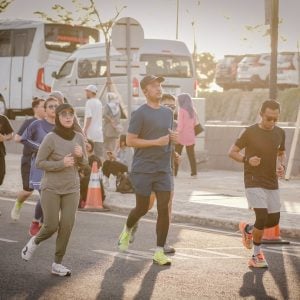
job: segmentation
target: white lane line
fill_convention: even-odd
[[[10,243],[17,243],[18,241],[6,239],[4,238],[0,238],[0,241]]]
[[[300,254],[296,254],[284,251],[277,250],[273,250],[268,248],[264,248],[263,250],[264,252],[268,252],[282,255],[291,256],[292,256],[300,258]]]
[[[221,233],[222,234],[230,236],[241,236],[239,232],[232,232],[223,230],[208,228],[200,226],[194,226],[185,224],[173,223],[172,223],[171,227],[176,227],[189,229],[198,231],[201,230],[209,232]],[[79,211],[76,213],[83,214],[93,214],[100,215],[106,217],[113,217],[123,219],[127,219],[128,216],[119,215],[119,214],[110,213],[104,212],[106,213],[92,212]],[[140,220],[141,222],[152,223],[156,223],[156,220],[149,219],[145,218],[144,218]],[[0,200],[15,202],[15,199],[13,199],[5,197],[0,197]],[[29,201],[25,201],[24,204],[35,205],[36,203],[37,202]],[[300,242],[298,242],[292,241],[291,243],[296,245],[300,245]]]
[[[140,261],[140,257],[138,258],[133,257],[133,255],[120,253],[118,252],[102,250],[91,250],[94,252],[110,256],[115,257],[116,257],[128,260],[135,261]]]

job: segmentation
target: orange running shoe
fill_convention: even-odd
[[[252,249],[253,245],[253,238],[252,234],[246,232],[245,229],[248,224],[244,222],[240,222],[239,225],[239,229],[242,234],[242,240],[244,247],[248,249]]]
[[[267,268],[268,266],[268,264],[266,260],[262,251],[261,250],[259,254],[255,256],[253,255],[251,259],[249,260],[248,265],[249,267],[260,268]]]

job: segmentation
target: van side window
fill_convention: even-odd
[[[146,70],[146,74],[154,74],[158,76],[185,78],[189,78],[193,77],[192,64],[190,57],[186,56],[168,55],[146,54],[142,54],[139,61],[145,62]],[[144,73],[140,75],[145,75]]]
[[[88,78],[105,77],[107,68],[106,62],[96,58],[92,58],[94,59],[83,59],[79,60],[78,65],[78,77],[81,78]]]
[[[59,72],[57,76],[59,78],[60,78],[70,75],[70,73],[71,73],[74,62],[75,61],[68,61],[64,63]]]
[[[24,56],[28,56],[31,49],[36,29],[34,28],[29,28],[27,29],[13,30],[13,55],[11,56],[19,56],[17,57]]]
[[[0,57],[6,57],[11,56],[12,45],[11,40],[12,31],[10,30],[0,30]]]

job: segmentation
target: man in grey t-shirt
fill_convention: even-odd
[[[127,222],[120,236],[118,244],[120,251],[127,251],[132,233],[133,228],[140,218],[148,212],[150,197],[152,191],[156,192],[158,213],[157,224],[157,247],[153,259],[154,263],[161,265],[171,265],[171,260],[164,253],[163,249],[166,241],[169,227],[169,213],[168,209],[170,198],[170,194],[173,188],[171,168],[171,157],[172,149],[171,142],[175,142],[177,138],[176,132],[172,131],[173,121],[173,114],[171,110],[160,105],[160,101],[162,94],[161,82],[163,82],[165,78],[153,76],[146,76],[141,81],[140,85],[147,99],[147,103],[143,105],[133,113],[130,122],[127,137],[127,145],[135,148],[131,174],[131,180],[135,190],[136,198],[136,206],[130,213],[128,217]]]

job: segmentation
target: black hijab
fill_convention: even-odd
[[[60,122],[59,118],[59,114],[63,111],[66,110],[70,111],[74,113],[74,109],[73,108],[70,104],[66,103],[58,106],[55,111],[56,116],[55,117],[55,126],[53,130],[54,134],[55,133],[62,138],[66,140],[71,140],[73,139],[75,135],[74,126],[74,121],[72,127],[68,128],[64,127]]]

